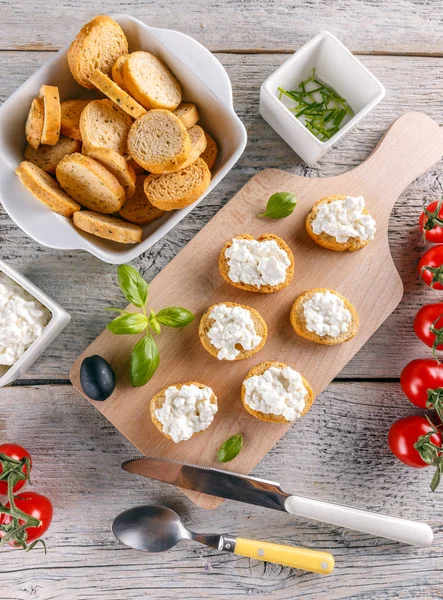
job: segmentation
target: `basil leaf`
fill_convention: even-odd
[[[228,439],[223,444],[219,449],[217,455],[217,460],[224,463],[231,461],[238,455],[243,445],[243,440],[241,432],[240,434],[235,435]]]
[[[143,278],[136,269],[128,265],[119,265],[117,272],[119,285],[126,299],[138,308],[143,308],[147,302],[149,289],[148,283]]]
[[[291,215],[294,210],[297,201],[295,195],[289,192],[281,192],[272,195],[269,199],[267,205],[265,212],[256,216],[261,217],[265,217],[275,219],[283,218]]]
[[[162,332],[161,331],[160,325],[157,320],[155,316],[151,316],[149,319],[149,324],[153,331],[158,335]]]
[[[125,314],[117,317],[107,325],[107,329],[113,333],[118,335],[142,333],[146,328],[148,324],[148,319],[143,314],[135,313]]]
[[[157,321],[162,324],[171,327],[184,327],[190,323],[195,319],[195,315],[187,309],[179,307],[169,307],[171,308],[166,308],[159,311],[156,316]]]
[[[130,364],[130,372],[131,386],[138,387],[145,385],[153,376],[159,364],[159,352],[156,344],[151,334],[147,333],[134,347],[132,352]]]
[[[119,313],[124,313],[126,312],[122,309],[120,309],[113,307],[105,307],[104,311]]]

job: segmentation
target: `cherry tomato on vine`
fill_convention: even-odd
[[[438,245],[431,248],[426,251],[421,258],[418,265],[418,272],[423,281],[431,288],[437,290],[443,290],[443,243],[442,245]]]
[[[418,338],[435,351],[438,350],[443,350],[443,303],[436,303],[423,306],[418,312],[414,320],[414,330]]]
[[[432,243],[443,243],[443,197],[442,199],[434,201],[425,207],[419,218],[419,223],[420,229],[425,235],[426,240]]]
[[[425,417],[419,416],[409,416],[396,421],[391,427],[388,434],[388,442],[391,452],[402,462],[411,467],[422,468],[430,465],[421,458],[419,451],[413,446],[418,442],[420,437],[430,434],[430,441],[437,446],[441,446],[442,440],[441,434],[435,430]]]
[[[21,531],[12,539],[8,542],[11,546],[16,547],[28,544],[40,538],[48,529],[52,520],[53,512],[53,505],[47,497],[32,491],[27,491],[21,493],[14,498],[14,503],[17,509],[25,513],[34,519],[40,521],[39,525],[26,527],[24,535]],[[5,536],[5,531],[1,529],[1,526],[9,525],[13,519],[12,515],[0,514],[0,538]],[[23,525],[25,521],[19,518],[19,525]],[[5,507],[10,509],[10,503],[8,502]]]
[[[443,415],[443,364],[439,363],[434,359],[414,359],[405,366],[400,376],[400,384],[407,398],[415,405],[421,408],[426,408],[435,409],[441,420]]]
[[[13,487],[13,492],[15,493],[23,487],[28,479],[32,463],[30,453],[20,445],[9,443],[0,444],[0,495],[6,495],[8,490],[7,476],[12,470],[16,469],[15,479],[17,480]],[[22,461],[22,464],[17,464],[13,461]],[[11,462],[8,458],[12,459]]]

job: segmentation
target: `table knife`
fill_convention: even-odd
[[[278,483],[255,477],[247,476],[228,471],[204,467],[163,459],[144,457],[138,457],[123,462],[122,467],[125,471],[201,493],[282,511],[298,516],[416,546],[429,546],[433,540],[433,532],[427,524],[340,505],[296,495],[291,495],[283,491]]]

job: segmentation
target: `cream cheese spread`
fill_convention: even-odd
[[[3,273],[0,273],[0,365],[12,366],[19,359],[26,350],[40,335],[52,316],[50,311],[18,284]]]
[[[214,321],[207,333],[207,335],[212,345],[219,350],[217,357],[220,360],[234,360],[240,353],[239,345],[245,352],[255,348],[260,344],[262,337],[257,335],[253,319],[249,310],[239,306],[228,306],[225,304],[218,304],[212,310],[208,317]]]
[[[289,367],[280,368],[275,366],[272,366],[262,374],[249,377],[243,383],[245,390],[245,403],[252,409],[266,414],[281,415],[288,421],[294,421],[300,417],[305,407],[305,403],[308,392],[303,383],[301,374]]]
[[[313,232],[317,235],[324,233],[334,237],[340,243],[345,243],[351,238],[358,238],[363,241],[373,240],[376,232],[376,221],[368,214],[364,213],[365,203],[363,196],[357,197],[347,197],[342,200],[336,200],[320,204],[316,215],[311,224]]]
[[[317,292],[310,298],[303,303],[303,309],[307,330],[315,333],[322,337],[325,336],[338,337],[342,334],[347,333],[350,327],[352,319],[351,312],[346,308],[343,300],[339,296],[329,291],[324,292]]]
[[[291,263],[287,252],[279,246],[275,240],[266,240],[260,241],[241,238],[233,238],[232,243],[225,251],[229,270],[228,275],[233,282],[239,282],[252,285],[258,288],[264,285],[275,286],[284,282],[286,278],[286,271]]]
[[[190,439],[193,434],[206,429],[212,422],[217,410],[217,405],[210,402],[213,395],[213,390],[205,385],[202,389],[194,384],[187,384],[180,387],[172,386],[168,387],[165,392],[165,398],[162,406],[155,411],[155,415],[162,425],[163,432],[171,437],[175,443]]]

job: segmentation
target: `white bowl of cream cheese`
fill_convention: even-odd
[[[17,379],[21,377],[65,327],[71,319],[69,314],[29,280],[0,259],[0,387],[10,384]]]

